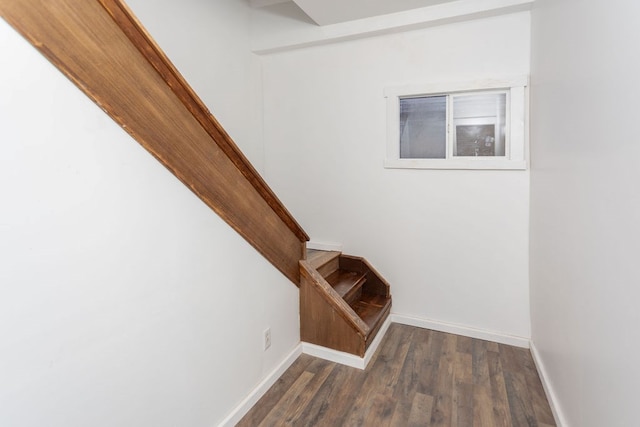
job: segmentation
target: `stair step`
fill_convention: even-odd
[[[327,281],[342,298],[348,303],[350,303],[360,295],[360,291],[366,280],[366,275],[367,274],[344,270],[337,270],[325,278]]]
[[[352,303],[351,306],[358,316],[368,325],[371,330],[375,329],[379,324],[384,315],[389,309],[391,302],[391,298],[385,296],[373,294],[367,292],[363,292],[360,299]]]
[[[302,341],[363,357],[370,346],[375,340],[391,311],[392,301],[389,284],[364,258],[341,254],[341,252],[307,250],[304,260],[300,262],[301,285],[300,290],[300,328]]]
[[[339,266],[339,257],[341,253],[338,251],[326,251],[307,249],[306,255],[306,259],[311,265],[315,269],[324,277],[326,277],[336,271]]]

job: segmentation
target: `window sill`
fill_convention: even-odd
[[[527,162],[523,160],[519,161],[506,159],[494,158],[457,158],[455,159],[386,159],[384,163],[384,167],[390,169],[426,169],[449,170],[527,170]]]

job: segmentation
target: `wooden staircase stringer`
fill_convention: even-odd
[[[208,110],[205,105],[130,11],[122,0],[0,0],[0,16],[19,32],[93,101],[206,204],[298,287],[300,280],[299,260],[304,258],[308,236]]]

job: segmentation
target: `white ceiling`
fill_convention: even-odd
[[[354,20],[430,6],[450,2],[455,0],[293,0],[305,13],[319,25],[327,25]],[[250,0],[253,7],[260,7],[278,3],[288,2],[290,0]]]

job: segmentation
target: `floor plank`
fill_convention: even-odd
[[[491,391],[493,402],[494,420],[497,427],[507,427],[512,425],[506,387],[504,379],[504,374],[499,353],[493,352],[487,352],[487,360],[489,368]]]
[[[252,409],[237,426],[257,426],[267,415],[279,401],[286,392],[306,369],[314,359],[311,355],[302,354],[298,358],[267,392],[260,400],[259,405],[255,405]]]
[[[367,369],[363,371],[303,355],[291,366],[240,422],[239,426],[378,426],[525,427],[554,427],[555,423],[529,350],[404,325],[392,324]]]
[[[454,427],[464,427],[473,425],[474,410],[473,393],[473,384],[467,383],[457,383],[454,387],[452,423],[450,424]]]
[[[369,409],[367,417],[362,425],[366,426],[378,426],[380,427],[391,426],[391,423],[396,403],[395,399],[386,394],[377,394],[371,402],[371,408]]]
[[[293,425],[297,424],[298,419],[306,407],[314,398],[318,390],[323,384],[329,375],[336,366],[335,364],[324,360],[318,360],[308,366],[314,369],[313,376],[306,384],[304,388],[300,390],[295,398],[291,403],[287,411],[279,419],[284,419],[284,422],[289,425]],[[310,368],[307,372],[311,372]]]
[[[420,426],[429,427],[432,413],[433,403],[433,397],[425,395],[420,393],[416,393],[411,403],[411,411],[406,425],[412,427],[416,427]],[[404,424],[396,424],[400,426]]]
[[[432,413],[431,426],[436,427],[445,427],[451,425],[453,391],[454,373],[454,362],[456,350],[456,336],[451,334],[445,334],[443,342],[438,366],[436,388],[433,393],[434,397],[434,407]]]
[[[277,424],[278,422],[282,422],[294,403],[297,397],[304,389],[307,384],[314,376],[314,374],[305,370],[284,394],[282,397],[262,421],[258,426],[268,426]]]
[[[526,369],[525,373],[527,388],[529,389],[533,404],[535,414],[540,426],[545,425],[553,425],[554,419],[552,412],[547,400],[546,395],[534,363],[532,359],[530,359],[526,365]]]
[[[342,425],[345,414],[359,393],[366,376],[363,371],[338,364],[331,374],[317,392],[315,397],[306,408],[300,418],[301,425],[308,426],[321,426]]]
[[[491,394],[489,366],[487,361],[488,345],[487,341],[474,340],[472,352],[473,364],[473,385],[472,389],[473,397],[473,425],[480,427],[492,427],[494,423],[493,403]]]
[[[430,339],[431,335],[429,330],[415,328],[411,337],[411,343],[403,366],[395,388],[393,396],[397,399],[397,403],[392,422],[392,425],[403,426],[408,424],[417,425],[423,424],[427,426],[430,422],[433,397],[418,392],[420,382],[420,378],[424,375],[424,363],[429,354]],[[419,413],[416,413],[415,404],[419,405]],[[424,407],[427,401],[430,402],[428,408]],[[419,417],[426,417],[426,425],[423,418]]]
[[[533,403],[527,386],[525,376],[527,359],[530,359],[530,355],[526,350],[504,345],[499,345],[500,355],[504,373],[504,378],[512,421],[513,426],[520,426],[537,427],[538,425],[533,407]]]

